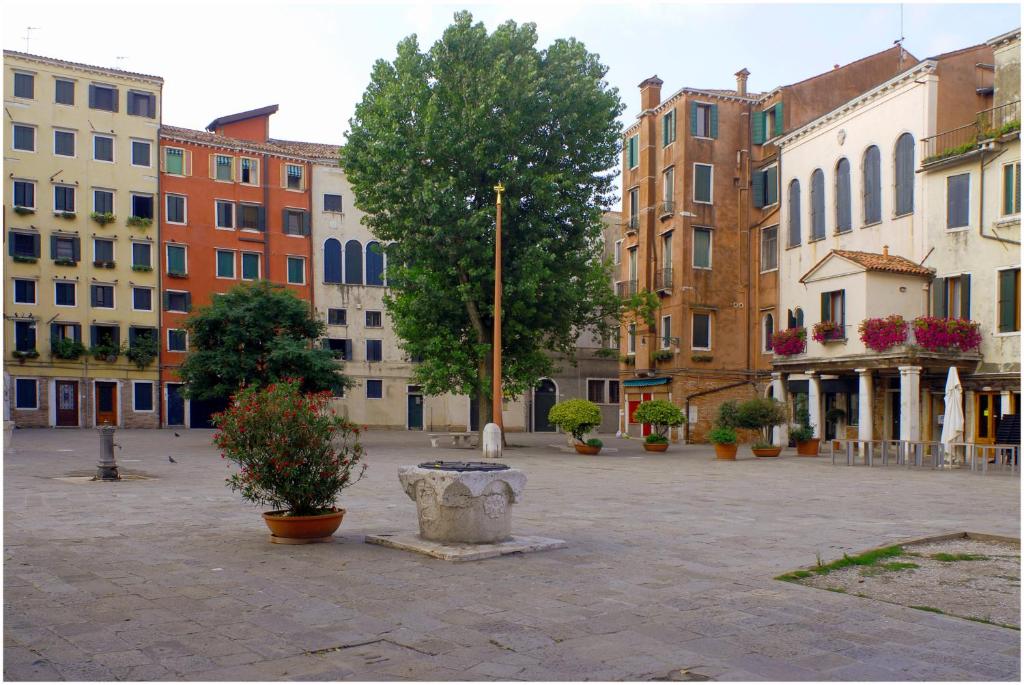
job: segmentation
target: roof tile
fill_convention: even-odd
[[[204,131],[165,125],[161,127],[161,136],[165,136],[205,144],[302,158],[316,161],[339,160],[341,145],[270,139],[263,143],[235,138]]]
[[[932,276],[934,272],[930,269],[901,256],[857,251],[841,250],[832,250],[833,253],[856,263],[871,271],[881,271],[922,276]]]

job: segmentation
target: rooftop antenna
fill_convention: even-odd
[[[33,30],[40,30],[41,27],[26,26],[26,33],[24,38],[25,42],[25,48],[26,52],[30,52],[30,42],[31,36],[30,32]]]
[[[893,44],[899,47],[898,60],[898,70],[901,71],[903,62],[904,52],[902,44],[905,39],[904,32],[904,6],[901,2],[899,6],[900,10],[900,36]]]

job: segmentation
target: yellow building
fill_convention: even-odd
[[[4,283],[5,407],[17,427],[91,427],[105,423],[126,427],[157,427],[159,415],[157,386],[158,274],[158,133],[161,116],[162,78],[4,50],[4,238],[7,243]]]

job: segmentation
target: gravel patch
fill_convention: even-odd
[[[841,568],[822,575],[815,574],[795,581],[805,585],[981,621],[1019,628],[1021,623],[1020,601],[1020,544],[968,538],[946,540],[904,545],[902,554],[884,558],[871,565]]]

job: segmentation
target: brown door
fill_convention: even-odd
[[[1000,416],[1001,404],[1000,394],[991,392],[977,392],[976,397],[976,421],[975,442],[979,444],[994,444]]]
[[[55,384],[55,391],[57,400],[56,407],[56,426],[61,427],[77,427],[79,414],[78,399],[78,382],[57,380]]]
[[[96,396],[96,421],[97,425],[109,424],[110,425],[117,425],[117,384],[113,382],[95,382]]]

